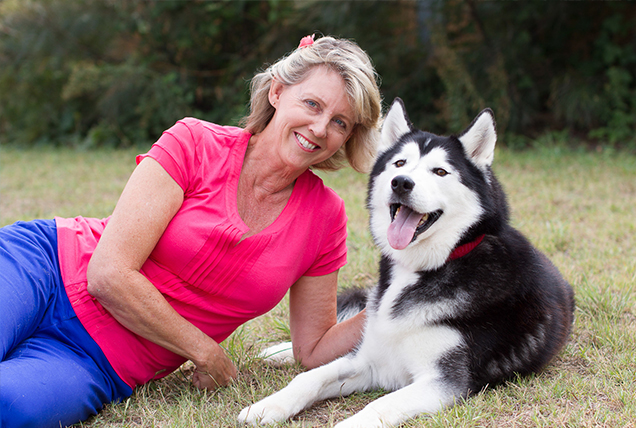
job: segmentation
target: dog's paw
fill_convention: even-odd
[[[281,366],[295,363],[295,360],[293,354],[292,342],[285,342],[267,348],[259,354],[259,357],[264,359],[263,360],[267,363],[272,366],[277,367],[281,367]]]
[[[283,421],[287,419],[291,416],[287,410],[280,406],[265,403],[263,402],[268,400],[266,399],[245,408],[240,412],[238,418],[239,422],[250,424],[254,426],[271,424]]]
[[[362,411],[362,412],[356,414],[335,425],[335,428],[382,428],[393,425],[385,425],[382,421],[377,414]]]

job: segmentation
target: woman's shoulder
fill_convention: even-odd
[[[333,189],[326,185],[321,177],[311,170],[306,170],[301,176],[302,179],[300,188],[306,202],[311,204],[315,204],[319,203],[322,209],[331,210],[344,207],[344,201]]]
[[[200,119],[191,117],[187,117],[177,121],[172,127],[166,130],[156,144],[169,152],[184,153],[184,158],[195,159],[198,163],[207,159],[216,162],[223,153],[228,154],[243,147],[249,140],[251,134],[239,127],[220,125]]]
[[[205,141],[213,140],[221,143],[234,140],[243,136],[248,132],[243,129],[235,126],[220,125],[215,123],[192,117],[185,117],[177,122],[169,131],[173,129],[178,132],[196,141],[206,140]]]

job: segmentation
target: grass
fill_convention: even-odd
[[[523,152],[497,151],[495,170],[507,191],[512,210],[513,223],[553,260],[575,289],[577,302],[576,319],[571,340],[553,364],[536,376],[512,381],[481,393],[466,402],[433,416],[423,416],[404,425],[408,427],[634,427],[636,419],[636,302],[634,285],[636,281],[636,156],[627,153],[569,151],[555,147]],[[215,392],[198,391],[189,384],[192,367],[188,364],[164,379],[139,388],[122,404],[107,407],[101,414],[78,426],[87,427],[233,427],[240,408],[281,388],[299,371],[299,367],[271,368],[254,356],[269,341],[285,340],[288,336],[286,312],[288,304],[285,300],[270,313],[245,325],[224,343],[240,370],[240,377],[232,386]],[[20,150],[3,148],[0,152],[0,224],[4,225],[20,219],[83,215],[101,217],[109,215],[134,165],[134,151],[77,152],[47,149]],[[366,226],[367,216],[364,206],[366,185],[364,177],[347,170],[322,176],[345,199],[349,220],[349,263],[341,272],[341,287],[372,284],[376,275],[377,251],[373,248]],[[383,392],[379,391],[321,402],[283,426],[296,427],[329,426],[358,410]]]

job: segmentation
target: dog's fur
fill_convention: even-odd
[[[538,372],[561,350],[567,339],[573,319],[573,291],[552,263],[508,223],[508,210],[505,196],[491,169],[496,139],[494,116],[490,109],[483,110],[460,136],[442,137],[412,128],[401,100],[396,99],[386,117],[382,131],[382,146],[369,180],[368,199],[371,232],[382,253],[378,285],[368,294],[367,321],[362,342],[355,351],[326,365],[299,375],[286,388],[243,410],[238,418],[244,422],[265,424],[287,419],[319,400],[360,391],[383,388],[392,392],[372,402],[361,411],[336,426],[341,427],[390,427],[422,413],[433,413],[463,397],[509,378]]]

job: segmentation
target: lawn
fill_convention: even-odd
[[[519,152],[502,149],[497,151],[494,168],[508,194],[513,222],[535,245],[552,259],[575,289],[577,306],[573,334],[566,348],[544,372],[530,378],[518,379],[479,394],[466,402],[433,416],[423,416],[403,426],[408,427],[557,427],[633,427],[636,419],[636,302],[634,285],[636,277],[636,156],[607,150],[591,152],[573,151],[556,147]],[[232,427],[241,408],[282,387],[299,371],[298,367],[270,368],[255,356],[270,341],[279,341],[288,338],[285,300],[270,313],[245,325],[224,343],[240,370],[240,377],[232,386],[213,392],[198,391],[189,384],[191,366],[187,364],[170,376],[137,389],[131,398],[116,406],[109,406],[99,415],[80,425],[86,427]],[[79,215],[101,217],[109,215],[135,163],[133,151],[100,151],[74,152],[69,150],[1,148],[0,153],[0,225],[28,219]],[[367,231],[367,214],[364,206],[366,186],[365,177],[348,170],[320,175],[345,199],[349,221],[349,264],[341,270],[341,287],[373,284],[378,256]],[[321,402],[284,426],[297,427],[329,426],[358,410],[383,391]]]

